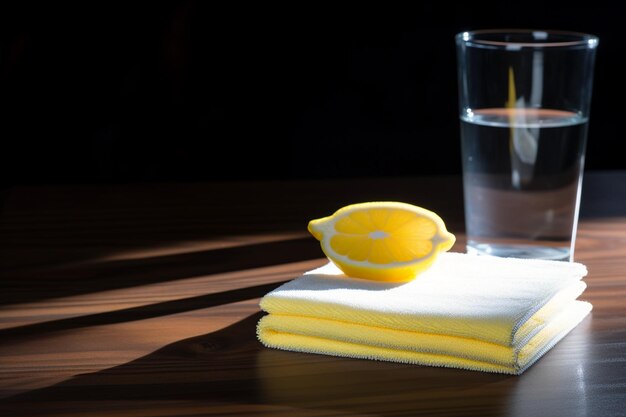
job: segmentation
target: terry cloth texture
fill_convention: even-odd
[[[267,347],[295,351],[358,358],[382,360],[512,374],[520,374],[535,362],[578,324],[591,310],[591,304],[577,300],[587,286],[581,279],[588,273],[586,267],[581,263],[482,256],[448,252],[441,254],[433,266],[409,283],[386,283],[347,277],[332,263],[306,273],[270,292],[261,299],[260,306],[267,314],[258,322],[257,332],[260,341]]]

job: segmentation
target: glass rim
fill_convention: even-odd
[[[581,32],[558,30],[528,29],[483,29],[481,30],[470,30],[457,33],[455,37],[457,44],[466,46],[491,49],[518,50],[524,48],[585,48],[592,49],[598,46],[599,38],[595,35]],[[515,35],[522,36],[526,35],[528,39],[516,41],[503,39],[507,35]],[[556,37],[562,39],[554,40],[549,40],[550,37]],[[494,39],[480,39],[489,36],[496,38]]]

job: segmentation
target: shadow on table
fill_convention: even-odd
[[[0,305],[37,301],[45,299],[91,293],[108,290],[126,288],[193,277],[282,264],[319,258],[323,256],[318,243],[315,239],[308,237],[261,243],[187,253],[134,259],[99,262],[24,273],[19,271],[4,273],[0,290]]]
[[[0,341],[10,343],[29,338],[38,338],[46,334],[86,327],[106,325],[135,321],[176,314],[228,304],[251,299],[260,298],[287,281],[277,281],[249,287],[245,287],[214,293],[138,306],[123,309],[36,323],[12,328],[0,329]]]
[[[350,415],[385,415],[409,413],[413,415],[445,409],[452,416],[472,409],[479,415],[498,415],[506,412],[509,395],[517,384],[518,377],[452,369],[425,367],[394,363],[344,359],[335,357],[282,351],[265,348],[255,339],[255,326],[263,313],[260,312],[217,332],[176,342],[144,357],[107,370],[78,376],[53,386],[18,395],[0,402],[0,410],[52,410],[60,407],[78,414],[96,410],[102,413],[119,411],[119,402],[130,401],[138,414],[147,415],[163,406],[163,402],[178,402],[180,407],[226,407],[231,412],[253,407],[291,410],[285,415],[293,415],[294,410],[338,413]]]
[[[201,184],[149,184],[97,187],[24,187],[12,190],[0,227],[0,306],[130,287],[191,277],[312,259],[322,256],[318,242],[307,233],[305,224],[313,218],[329,214],[343,205],[361,201],[398,200],[421,205],[442,215],[452,233],[462,233],[462,189],[459,177],[451,176],[427,178],[369,178],[334,181],[237,182]],[[124,254],[159,254],[131,259],[110,258]],[[197,249],[193,252],[172,254],[182,248]],[[237,247],[219,247],[239,243]],[[210,251],[206,245],[214,245]]]

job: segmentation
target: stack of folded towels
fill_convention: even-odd
[[[260,305],[267,314],[258,322],[257,330],[260,341],[267,347],[293,351],[466,369],[509,374],[521,374],[575,327],[591,310],[591,304],[577,299],[587,286],[581,279],[588,273],[586,267],[581,263],[526,259],[502,258],[449,252],[442,253],[432,267],[408,283],[388,283],[347,277],[332,263],[306,273],[270,292],[262,298]]]

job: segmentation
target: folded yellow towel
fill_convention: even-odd
[[[345,277],[332,263],[308,272],[267,294],[261,301],[261,308],[268,313],[258,324],[258,337],[265,346],[279,349],[360,358],[383,360],[513,374],[520,374],[537,360],[581,321],[591,311],[591,304],[576,300],[586,287],[581,280],[587,271],[583,264],[552,261],[497,258],[445,252],[430,269],[411,282],[402,284],[384,283]]]

